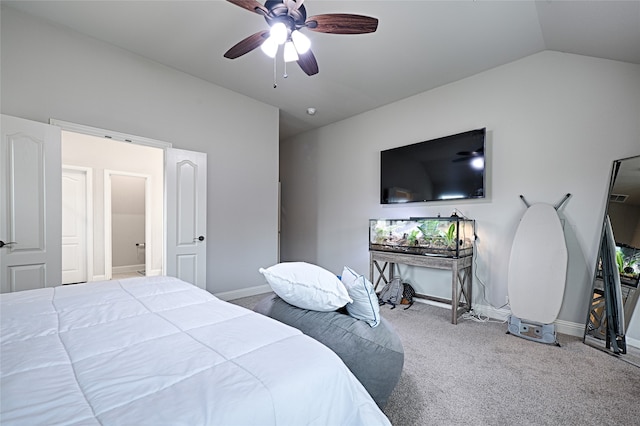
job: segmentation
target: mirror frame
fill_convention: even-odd
[[[633,346],[630,348],[627,347],[624,353],[614,353],[610,347],[608,347],[606,339],[602,340],[588,333],[594,299],[594,294],[597,287],[597,283],[601,253],[601,246],[599,245],[594,269],[594,273],[592,283],[588,300],[587,313],[583,338],[583,343],[595,348],[606,352],[639,367],[640,367],[640,348]],[[598,240],[600,245],[605,235],[606,219],[609,214],[609,206],[622,163],[627,160],[640,160],[640,155],[638,155],[613,161],[610,178],[600,236]],[[627,315],[625,312],[625,338],[626,336],[626,327],[628,326],[633,315],[640,315],[640,303],[636,303],[634,309],[634,313]],[[640,294],[640,287],[636,287],[633,291],[632,297],[637,299]],[[629,352],[633,352],[632,356],[627,357]],[[638,186],[640,189],[640,181],[638,181]],[[602,320],[604,322],[604,313]]]

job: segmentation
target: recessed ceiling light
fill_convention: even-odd
[[[308,107],[306,111],[308,115],[315,115],[316,113],[316,108],[312,107]]]

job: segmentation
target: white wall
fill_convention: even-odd
[[[36,19],[3,5],[1,15],[1,113],[46,123],[51,118],[168,142],[179,148],[208,153],[207,290],[217,293],[264,285],[263,277],[256,270],[277,262],[278,120],[278,109],[145,59],[123,50]],[[248,116],[252,117],[250,126],[243,119]]]
[[[573,195],[561,210],[569,254],[569,264],[565,296],[559,319],[579,335],[583,329],[613,160],[640,154],[640,66],[631,64],[547,51],[520,60],[296,137],[281,143],[282,220],[281,231],[281,260],[303,260],[316,263],[339,274],[345,264],[368,274],[368,219],[448,215],[455,209],[476,221],[478,239],[474,283],[475,304],[489,306],[481,297],[480,280],[485,284],[488,301],[496,307],[503,305],[507,294],[506,280],[511,243],[517,224],[525,209],[518,195],[523,194],[529,202],[557,203],[567,192]],[[488,130],[487,158],[489,190],[485,202],[442,202],[387,206],[379,205],[379,151],[482,127]],[[434,274],[424,281],[443,281],[442,274]]]

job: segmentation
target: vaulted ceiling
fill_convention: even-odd
[[[222,57],[228,48],[249,35],[268,27],[261,16],[222,0],[178,1],[2,1],[3,4],[109,43],[170,67],[280,108],[280,138],[286,138],[452,82],[544,50],[552,50],[640,64],[640,1],[482,1],[399,1],[330,1],[308,0],[304,2],[308,15],[331,13],[355,13],[379,18],[378,30],[373,34],[350,35],[323,34],[302,29],[310,39],[320,72],[310,78],[293,63],[288,64],[285,79],[282,59],[277,59],[276,85],[274,89],[274,61],[257,49],[233,61]],[[310,106],[318,112],[312,116],[305,113]]]

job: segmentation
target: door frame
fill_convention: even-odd
[[[145,192],[144,196],[145,210],[145,247],[151,247],[151,176],[144,174],[104,169],[104,228],[105,236],[104,240],[105,244],[104,248],[105,252],[104,261],[105,275],[105,279],[109,280],[112,279],[112,248],[112,192],[111,177],[115,175],[142,178],[145,182]],[[145,250],[145,271],[151,271],[150,256],[150,250]],[[165,267],[163,261],[162,270],[164,274]]]
[[[72,170],[84,173],[85,177],[85,216],[85,239],[86,257],[85,261],[86,275],[86,281],[89,282],[93,280],[94,266],[93,233],[93,169],[88,167],[69,165],[62,164],[62,174],[64,175],[65,170]]]
[[[117,141],[158,148],[163,150],[164,161],[166,164],[166,151],[173,147],[172,143],[134,135],[75,123],[51,118],[49,123],[58,127],[63,131],[72,132]],[[104,276],[100,276],[99,280],[106,280],[111,279],[111,267],[112,263],[110,245],[111,247],[110,234],[109,229],[109,239],[105,234],[105,267]],[[167,228],[166,219],[166,210],[163,213],[163,232],[161,262],[161,274],[166,275],[166,232]],[[145,240],[146,249],[145,252],[145,266],[148,273],[149,251],[150,244]],[[145,227],[145,239],[149,238],[150,231]],[[145,216],[149,210],[147,202],[145,199]],[[106,241],[109,240],[109,249],[107,252]],[[150,193],[147,187],[145,190],[146,196]],[[109,259],[108,263],[109,267],[107,270],[107,255]],[[146,216],[145,218],[146,227],[148,223]],[[166,176],[166,165],[164,172]],[[106,227],[106,217],[105,219],[105,229]]]
[[[55,119],[50,119],[50,124],[59,127],[64,131],[73,132],[108,139],[124,142],[164,149],[168,148],[172,148],[172,143],[127,134],[113,131],[69,122]]]
[[[161,257],[162,261],[161,274],[166,276],[168,269],[167,270],[168,258],[167,260],[168,241],[167,236],[169,215],[167,201],[167,168],[171,166],[167,164],[168,152],[174,150],[171,143],[127,134],[83,125],[55,119],[50,119],[50,124],[54,125],[65,131],[94,136],[124,142],[148,146],[162,149],[164,154],[164,171],[163,182],[164,192],[163,215],[163,226],[162,253]],[[200,261],[204,270],[200,275],[204,276],[203,282],[195,284],[206,289],[206,267],[207,261],[206,250],[207,242],[205,246],[204,254],[197,255],[202,257]],[[207,220],[206,205],[207,207],[206,199],[207,192],[205,188],[204,194],[205,198],[200,204],[205,210],[204,215],[204,219],[202,224],[201,235],[206,235],[206,224]],[[207,154],[202,152],[191,151],[194,155],[198,156],[202,154],[206,159]],[[206,166],[204,167],[205,175],[203,183],[206,189],[207,182],[206,171]],[[111,256],[110,250],[104,254],[106,259],[107,254]],[[148,245],[145,257],[149,255]],[[148,232],[144,239],[148,239]]]

